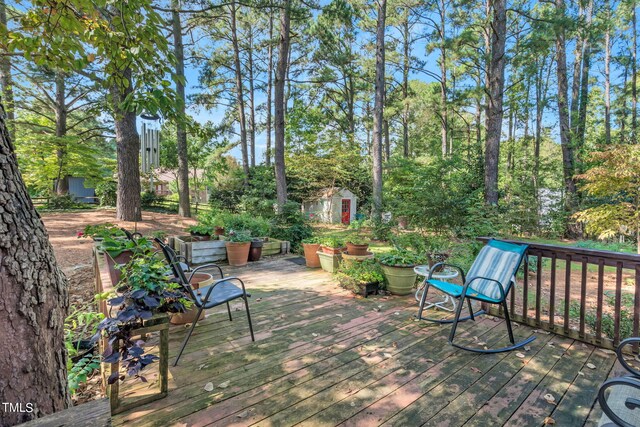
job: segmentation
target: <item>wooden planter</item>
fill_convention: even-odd
[[[375,295],[379,293],[380,287],[378,282],[374,282],[376,283],[369,283],[361,285],[362,291],[362,297],[367,298],[369,294],[370,295]]]
[[[193,236],[176,236],[174,240],[174,248],[183,256],[184,256],[189,264],[200,264],[225,260],[227,257],[225,242],[220,240],[202,240]]]
[[[116,285],[120,280],[122,272],[120,268],[116,268],[116,266],[122,266],[128,263],[131,259],[133,255],[133,251],[129,250],[125,250],[120,254],[114,258],[113,258],[106,252],[103,253],[107,264],[112,283]]]
[[[349,266],[353,263],[356,262],[360,262],[369,259],[374,259],[374,255],[372,252],[368,252],[364,255],[353,255],[348,252],[343,252],[342,255],[342,259],[345,264],[345,265]]]
[[[413,266],[403,267],[388,266],[383,264],[382,268],[388,283],[387,290],[393,294],[398,295],[407,295],[412,293],[417,275],[413,270]]]
[[[320,260],[320,263],[323,270],[332,273],[336,272],[336,271],[339,266],[342,257],[341,254],[330,255],[319,251],[317,254]]]
[[[227,256],[229,265],[238,267],[245,266],[248,262],[249,253],[251,244],[251,242],[228,242],[227,240],[226,244]]]
[[[320,247],[320,244],[308,243],[303,243],[304,254],[307,267],[312,268],[320,268],[320,259],[317,253]]]
[[[367,244],[355,244],[348,242],[346,244],[348,253],[354,255],[361,256],[366,255],[368,254],[367,250],[369,245]]]
[[[197,319],[195,319],[198,309],[194,304],[192,308],[183,313],[177,313],[172,315],[170,319],[170,323],[175,325],[191,323],[204,319],[205,315],[204,309],[201,314],[201,316]],[[211,274],[203,273],[195,273],[193,278],[191,281],[191,287],[195,290],[208,285],[214,282],[214,278]]]

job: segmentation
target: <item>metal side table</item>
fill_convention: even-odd
[[[446,311],[455,312],[457,304],[455,299],[450,296],[445,294],[442,301],[425,304],[424,309],[434,308],[438,308]],[[418,275],[424,277],[422,284],[417,290],[415,296],[416,300],[420,303],[430,271],[430,267],[427,265],[414,266],[414,272]],[[459,276],[459,272],[456,270],[446,268],[438,272],[434,272],[431,277],[436,280],[445,281],[453,279]],[[452,307],[447,307],[448,304]]]

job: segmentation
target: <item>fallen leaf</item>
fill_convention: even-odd
[[[590,369],[596,369],[596,366],[595,365],[591,363],[587,363],[586,366]]]
[[[258,302],[262,300],[263,299],[259,297],[260,298],[258,298],[254,301]]]
[[[526,351],[530,351],[531,349],[531,347],[527,345],[528,346],[524,346],[524,350]]]
[[[614,351],[607,349],[597,349],[601,352],[608,355],[614,355],[615,353]]]
[[[400,312],[395,312],[394,315],[400,315]]]
[[[552,395],[548,393],[543,396],[543,398],[548,402],[546,403],[555,404],[555,397]]]
[[[207,367],[209,366],[205,364],[201,364],[197,369],[197,370],[201,370],[206,368]]]
[[[205,383],[204,390],[209,392],[213,391],[214,387],[212,382]]]
[[[584,376],[585,375],[581,370],[580,372],[579,370],[578,375]]]
[[[475,367],[470,367],[470,369],[474,372],[478,373],[482,373],[483,372],[479,369]]]
[[[312,333],[313,338],[314,337],[318,337],[318,334],[316,333]]]
[[[553,418],[549,417],[545,417],[543,424],[546,425],[551,425],[555,424],[555,420]]]
[[[223,389],[228,387],[230,383],[230,381],[229,380],[219,384],[218,386],[219,388],[223,388]]]
[[[522,353],[518,352],[517,354],[516,352],[516,356],[519,358],[525,358],[526,356]]]
[[[356,405],[356,403],[355,402],[351,402],[350,405],[350,406],[355,407]]]
[[[432,359],[426,359],[425,362],[428,363],[432,363],[435,361]]]
[[[394,348],[397,348],[398,346],[397,342],[394,341],[392,344]]]
[[[343,316],[343,314],[336,314],[336,316],[342,318]]]
[[[248,415],[248,411],[244,411],[236,415],[237,418],[244,418]]]

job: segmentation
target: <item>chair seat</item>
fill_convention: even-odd
[[[429,285],[434,287],[439,290],[447,294],[457,298],[461,297],[463,289],[463,286],[457,284],[431,279],[433,280],[428,280]],[[466,296],[478,300],[490,303],[500,303],[501,301],[490,297],[476,291],[472,289],[467,289],[467,293]]]
[[[206,309],[214,307],[238,298],[242,298],[243,294],[242,290],[238,287],[230,282],[224,281],[216,285],[204,307]],[[206,296],[209,290],[214,284],[197,289],[199,290],[194,290],[197,299],[196,304],[199,308],[203,304],[203,300]],[[247,292],[248,298],[250,296]]]

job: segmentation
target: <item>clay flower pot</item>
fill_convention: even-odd
[[[251,248],[251,242],[230,242],[226,241],[225,244],[227,252],[227,257],[229,265],[234,266],[245,266],[248,262],[249,252]]]
[[[369,245],[367,244],[355,244],[348,242],[346,243],[347,247],[347,251],[350,255],[363,256],[368,254],[367,250]]]
[[[303,243],[304,254],[307,267],[312,268],[320,268],[320,259],[317,253],[319,250],[321,244],[313,243]]]
[[[224,235],[225,233],[225,229],[222,227],[216,226],[214,230],[214,234],[217,236]]]
[[[342,252],[346,249],[341,247],[339,248],[330,247],[322,245],[321,248],[322,252],[326,254],[329,254],[334,255],[342,253]]]

